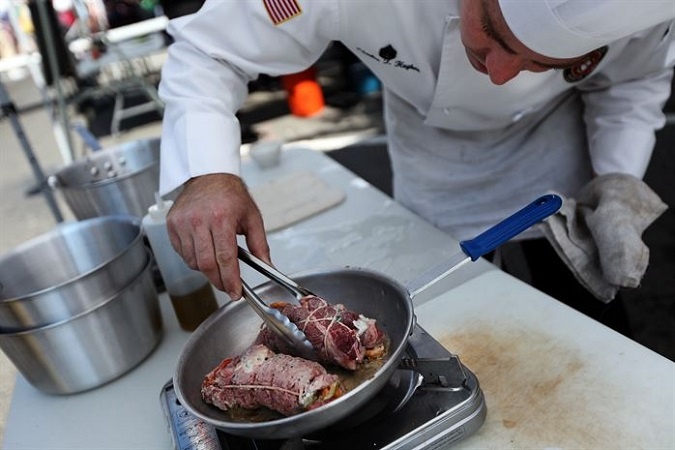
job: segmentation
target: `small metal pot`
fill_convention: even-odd
[[[158,344],[161,339],[163,329],[158,296],[154,286],[149,258],[145,267],[131,283],[97,306],[66,320],[50,325],[25,331],[4,333],[0,329],[0,348],[32,386],[47,394],[70,394],[85,391],[102,385],[126,373],[146,358]]]
[[[49,178],[49,185],[62,195],[71,210],[78,219],[117,214],[130,214],[141,218],[147,213],[147,209],[155,202],[155,194],[159,188],[159,163],[160,139],[139,140],[97,151],[93,155],[71,163]]]
[[[145,267],[149,257],[144,242],[140,219],[133,216],[107,216],[75,222],[66,223],[43,235],[24,243],[0,258],[0,327],[6,331],[18,331],[47,325],[68,319],[99,304],[129,284]]]

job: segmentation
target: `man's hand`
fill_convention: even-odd
[[[200,176],[189,180],[176,200],[167,217],[168,232],[174,249],[181,255],[189,267],[203,272],[216,288],[225,292],[234,300],[241,298],[242,293],[236,236],[240,234],[245,236],[249,251],[270,264],[269,246],[267,242],[261,214],[242,180],[235,175],[219,173]]]

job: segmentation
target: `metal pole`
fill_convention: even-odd
[[[44,195],[54,217],[57,222],[63,222],[64,219],[56,202],[52,190],[48,185],[43,171],[23,130],[23,128],[18,118],[16,108],[3,84],[0,79],[0,102],[2,114],[7,116],[10,120],[16,135],[28,159],[38,183],[40,189]]]
[[[57,93],[57,101],[59,121],[66,139],[70,160],[64,162],[69,163],[74,159],[74,150],[64,93],[60,81],[60,72],[58,64],[58,57],[53,40],[59,31],[52,28],[48,13],[46,2],[52,0],[35,0],[37,3],[38,14],[44,36],[45,45],[49,67],[52,74],[52,81]]]

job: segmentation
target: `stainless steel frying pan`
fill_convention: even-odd
[[[232,302],[224,306],[210,317],[196,330],[183,348],[174,377],[174,387],[180,401],[190,412],[219,429],[236,435],[266,439],[278,439],[299,436],[325,427],[337,421],[364,404],[384,386],[397,367],[414,324],[412,304],[406,288],[376,272],[356,269],[343,269],[311,273],[294,277],[313,291],[326,298],[338,299],[349,308],[375,318],[389,336],[390,346],[387,360],[372,378],[333,402],[311,411],[281,419],[258,423],[242,423],[233,421],[226,413],[204,402],[201,397],[200,389],[203,377],[225,358],[242,353],[255,340],[262,321],[245,302]],[[274,283],[267,283],[254,289],[267,304],[273,301],[296,301],[288,292]]]
[[[193,334],[183,348],[174,376],[174,386],[179,400],[191,413],[219,429],[231,434],[262,439],[282,439],[301,436],[333,424],[361,407],[381,390],[397,368],[415,324],[411,293],[416,294],[455,269],[458,261],[452,262],[427,272],[407,287],[384,275],[370,270],[354,268],[309,272],[297,275],[292,278],[321,297],[342,303],[348,308],[376,319],[391,340],[386,362],[374,375],[343,396],[319,408],[293,416],[259,423],[234,421],[228,414],[202,401],[200,389],[204,376],[225,358],[243,353],[254,342],[262,322],[245,302],[232,302],[225,305],[207,319]],[[474,260],[558,210],[561,204],[558,196],[543,196],[473,240],[460,243],[465,259]],[[265,303],[276,301],[297,302],[296,298],[278,284],[268,282],[254,289]]]

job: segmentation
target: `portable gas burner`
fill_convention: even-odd
[[[222,432],[189,413],[177,400],[171,380],[163,388],[161,394],[162,405],[169,423],[175,447],[180,450],[300,450],[304,449],[321,450],[325,449],[336,450],[396,450],[411,449],[428,450],[444,448],[472,434],[483,424],[487,411],[484,398],[476,376],[462,364],[457,356],[452,354],[420,327],[416,326],[408,341],[408,347],[398,369],[383,389],[359,411],[327,428],[300,438],[280,440],[260,440],[236,436]]]

